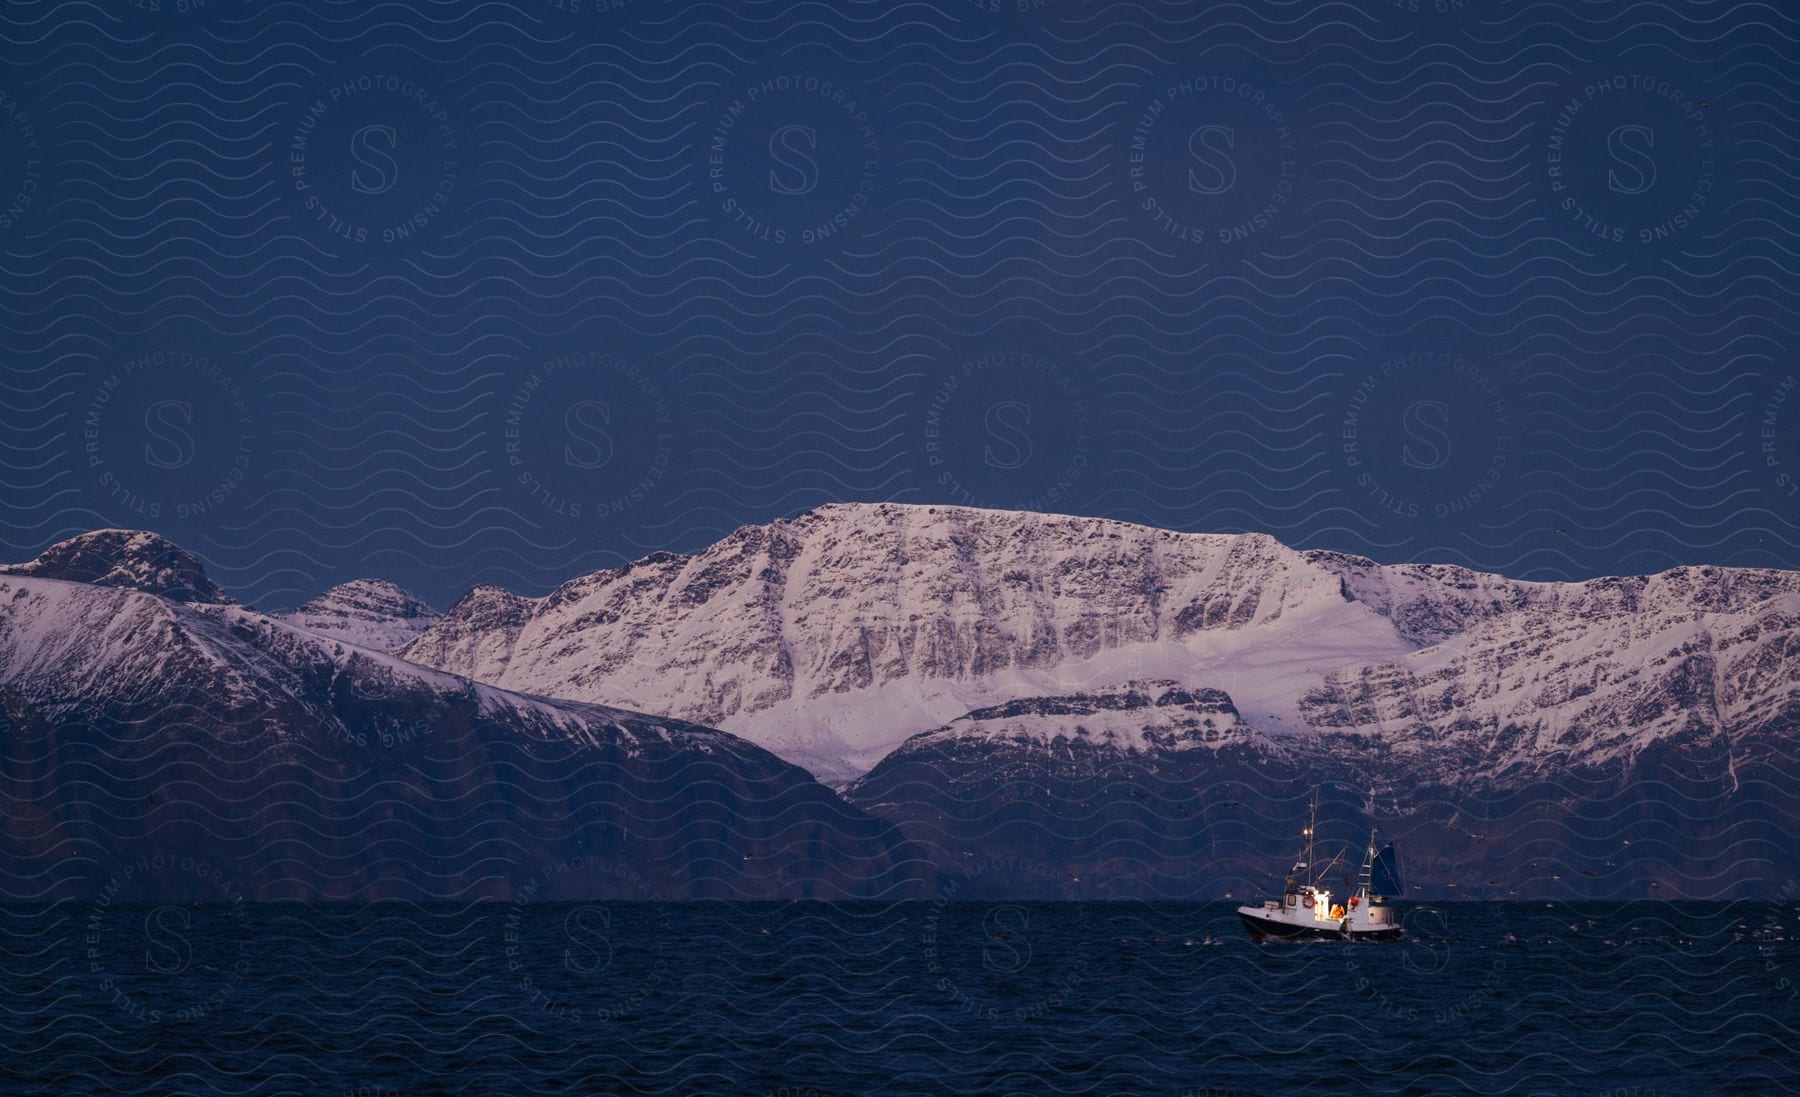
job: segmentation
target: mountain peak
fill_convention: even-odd
[[[195,555],[154,532],[128,529],[99,529],[55,543],[30,562],[0,566],[0,573],[133,589],[185,602],[232,605],[233,599],[205,575],[203,565]]]
[[[349,581],[333,587],[299,607],[295,614],[335,612],[361,617],[436,617],[438,612],[426,603],[390,580],[363,578]]]
[[[380,579],[357,579],[336,586],[285,615],[283,619],[309,631],[380,651],[392,651],[406,644],[430,627],[441,615],[429,605],[391,581]]]
[[[452,604],[448,612],[452,616],[465,615],[483,617],[492,615],[509,620],[518,615],[527,613],[533,602],[531,598],[516,593],[496,584],[478,584],[467,591]]]

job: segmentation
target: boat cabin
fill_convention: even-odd
[[[1310,917],[1316,921],[1325,922],[1338,922],[1346,916],[1346,908],[1341,904],[1333,905],[1329,889],[1307,885],[1288,891],[1280,902],[1270,900],[1264,901],[1264,909],[1273,912],[1282,912],[1294,917]],[[1349,908],[1354,909],[1359,902],[1359,897],[1352,897]]]

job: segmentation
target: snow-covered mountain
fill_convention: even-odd
[[[0,893],[16,898],[66,895],[165,900],[285,896],[316,898],[624,897],[628,898],[861,896],[899,894],[913,874],[892,827],[850,807],[803,771],[730,734],[676,720],[598,706],[517,695],[324,636],[222,600],[181,602],[123,584],[147,542],[106,532],[52,549],[52,560],[79,558],[108,586],[43,577],[47,564],[0,577],[0,838]],[[184,589],[207,590],[197,571]]]
[[[1731,819],[1738,858],[1792,857],[1793,840],[1772,838],[1766,802],[1792,773],[1800,710],[1800,574],[1690,566],[1655,575],[1571,583],[1530,583],[1443,565],[1383,565],[1341,553],[1291,550],[1267,536],[1186,534],[1097,519],[948,506],[832,505],[765,526],[746,527],[695,555],[661,554],[569,582],[541,599],[477,587],[405,651],[409,658],[506,687],[665,712],[726,727],[841,783],[853,801],[904,823],[950,862],[997,851],[1054,862],[1096,836],[1077,824],[1052,842],[1049,823],[1116,800],[1067,799],[1095,771],[1120,775],[1113,792],[1170,809],[1114,832],[1192,853],[1177,837],[1212,799],[1286,805],[1265,830],[1287,841],[1298,783],[1336,782],[1348,812],[1414,816],[1422,845],[1458,864],[1472,816],[1486,829],[1526,827],[1525,810],[1549,829],[1514,844],[1583,878],[1595,851],[1582,828],[1593,822],[1616,841],[1622,812],[1675,825],[1701,811]],[[1204,697],[1213,709],[1205,735],[1184,723],[1193,713],[1142,701],[1149,681],[1169,697]],[[998,841],[992,810],[1022,801],[1039,813]],[[1224,750],[1193,751],[1206,735],[1225,736]]]
[[[64,580],[101,586],[130,588],[184,602],[230,604],[234,601],[206,576],[199,558],[153,532],[103,528],[56,543],[30,562],[0,565],[0,574]]]
[[[943,894],[1060,897],[1113,894],[1208,898],[1259,885],[1282,863],[1313,786],[1324,786],[1324,819],[1351,833],[1371,822],[1404,836],[1415,879],[1448,894],[1763,894],[1797,873],[1800,574],[1702,567],[1576,583],[1529,583],[1442,565],[1383,565],[1339,553],[1290,550],[1267,536],[1183,534],[1097,519],[929,506],[839,505],[744,530],[693,556],[663,554],[572,581],[541,599],[478,586],[395,655],[332,636],[386,641],[426,614],[394,587],[351,583],[281,621],[232,604],[190,556],[150,535],[102,530],[0,574],[0,708],[6,719],[4,871],[26,880],[78,846],[101,862],[178,831],[195,851],[229,832],[240,863],[267,868],[299,847],[306,888],[385,887],[429,862],[436,893],[479,886],[487,860],[550,861],[599,853],[676,894],[885,891],[928,860]],[[846,802],[751,743],[694,724],[717,724],[843,785]],[[355,852],[376,824],[395,829],[391,858]],[[186,798],[140,788],[151,773]]]
[[[950,507],[845,504],[738,531],[695,556],[664,553],[571,581],[543,598],[524,598],[490,586],[474,589],[404,653],[413,660],[498,684],[548,695],[631,705],[729,728],[835,780],[865,771],[903,739],[980,707],[1021,697],[1099,688],[1142,676],[1224,687],[1253,671],[1269,681],[1272,710],[1246,713],[1266,723],[1299,727],[1298,710],[1279,679],[1318,681],[1312,666],[1288,665],[1303,654],[1327,670],[1366,656],[1398,656],[1416,646],[1368,602],[1347,599],[1341,575],[1262,535],[1181,534],[1103,520]],[[1482,592],[1447,589],[1425,572],[1390,590],[1375,576],[1362,578],[1419,625],[1486,609],[1466,605]],[[1443,607],[1421,612],[1415,604],[1436,594]]]
[[[440,618],[439,612],[390,581],[375,579],[358,579],[336,586],[281,617],[285,621],[318,634],[384,652],[394,651],[415,639]]]
[[[1400,751],[1487,751],[1502,768],[1628,754],[1696,720],[1725,727],[1783,718],[1800,700],[1800,685],[1780,660],[1800,607],[1800,574],[1689,567],[1650,577],[1534,584],[1442,565],[1383,565],[1338,553],[1293,551],[1265,535],[1184,534],[1098,519],[950,507],[831,505],[769,526],[745,527],[695,556],[663,554],[574,580],[540,599],[477,587],[404,651],[409,659],[491,683],[541,694],[619,704],[722,726],[833,778],[864,771],[905,739],[976,709],[1029,697],[1093,691],[1148,677],[1224,691],[1248,724],[1268,736],[1307,735],[1328,745],[1348,735],[1378,736]]]

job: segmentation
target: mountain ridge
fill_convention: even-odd
[[[1800,815],[1788,802],[1800,719],[1800,572],[1691,565],[1648,575],[1541,584],[1436,564],[1386,565],[1336,552],[1290,549],[1266,534],[1183,534],[1099,519],[955,508],[856,504],[829,507],[735,533],[697,554],[662,553],[571,580],[537,599],[478,584],[420,630],[420,608],[390,583],[354,581],[279,619],[228,603],[184,602],[117,588],[169,582],[158,568],[84,564],[111,586],[0,575],[0,690],[12,726],[58,727],[61,700],[132,683],[163,702],[153,719],[199,710],[216,743],[238,742],[218,708],[283,692],[310,715],[283,724],[386,742],[432,713],[470,754],[515,751],[517,732],[572,745],[586,720],[640,721],[650,738],[605,734],[585,744],[629,766],[639,747],[673,760],[635,794],[681,802],[677,776],[690,763],[657,728],[726,725],[680,742],[730,744],[704,787],[726,789],[754,817],[765,778],[803,798],[877,874],[968,898],[1203,897],[1252,886],[1289,852],[1290,815],[1315,787],[1331,815],[1405,838],[1414,879],[1447,895],[1752,895],[1795,857]],[[531,789],[503,789],[494,805],[592,802],[537,759]],[[391,654],[328,635],[340,625],[359,638],[390,628],[405,642]],[[224,671],[185,672],[198,650],[230,650]],[[814,859],[808,872],[842,892],[860,886]],[[71,678],[69,655],[93,648],[113,655]],[[156,620],[135,620],[119,599],[170,608]],[[796,765],[841,787],[835,798]],[[457,801],[482,784],[462,774]]]
[[[1500,621],[1572,617],[1590,624],[1639,613],[1662,592],[1671,628],[1683,612],[1750,612],[1769,597],[1800,595],[1795,572],[1689,566],[1645,576],[1549,583],[1510,579],[1448,564],[1381,564],[1352,554],[1287,548],[1267,534],[1183,534],[1104,519],[898,504],[834,504],[764,526],[745,526],[698,554],[661,553],[575,579],[536,599],[489,587],[470,592],[405,650],[408,659],[548,695],[611,700],[732,728],[838,782],[856,777],[905,738],[989,703],[1171,674],[1190,686],[1221,688],[1264,730],[1298,732],[1338,728],[1317,690],[1343,688],[1364,669],[1421,662],[1418,652],[1458,644]],[[857,728],[878,714],[887,726]]]
[[[526,891],[532,898],[856,898],[907,894],[919,876],[893,827],[851,807],[801,770],[724,731],[604,706],[519,695],[318,634],[235,604],[181,602],[132,588],[0,575],[0,810],[10,822],[0,840],[0,891],[14,897],[216,902],[220,886],[252,899],[503,899]],[[139,872],[139,865],[208,865],[206,875]]]

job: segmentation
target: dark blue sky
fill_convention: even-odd
[[[54,539],[103,524],[156,528],[196,550],[239,595],[277,609],[351,576],[387,575],[442,603],[478,580],[529,590],[658,549],[691,550],[745,524],[837,499],[965,502],[1097,514],[1190,530],[1268,530],[1293,545],[1454,562],[1544,580],[1709,563],[1800,566],[1794,264],[1800,252],[1800,19],[1778,6],[1376,2],[1238,4],[890,2],[679,4],[578,0],[436,3],[33,2],[0,9],[0,428],[0,555],[24,559]]]

